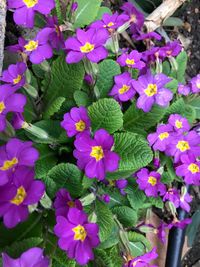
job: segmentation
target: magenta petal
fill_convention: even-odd
[[[39,0],[37,5],[34,7],[34,11],[35,10],[41,13],[41,14],[48,15],[55,6],[55,1],[53,0],[45,0],[45,3],[44,0]]]
[[[14,94],[8,97],[5,102],[6,108],[6,112],[22,112],[24,111],[24,107],[26,103],[26,97],[24,95],[20,94],[16,94],[18,93]]]
[[[80,265],[84,265],[88,263],[88,261],[92,260],[93,258],[94,260],[94,255],[90,245],[89,242],[90,241],[85,240],[85,242],[80,242],[77,244],[76,253],[75,257],[77,261]]]
[[[32,186],[28,189],[27,194],[27,196],[24,201],[23,204],[28,205],[34,204],[38,202],[39,202],[39,201],[42,197],[45,191],[45,186],[43,182],[39,181],[35,181],[30,185]]]
[[[105,153],[105,161],[106,171],[112,172],[117,170],[119,165],[119,162],[120,158],[118,154],[114,152],[109,152],[111,151]]]
[[[99,62],[100,60],[105,59],[108,55],[108,50],[107,52],[106,48],[102,47],[99,47],[95,49],[91,52],[86,54],[86,57],[91,61],[95,63]]]
[[[67,54],[66,59],[66,61],[68,64],[77,63],[83,59],[84,55],[85,54],[80,53],[82,52],[71,51]]]
[[[21,259],[13,259],[9,257],[6,253],[2,253],[2,255],[3,267],[21,267],[20,260]]]
[[[87,221],[87,215],[82,211],[76,208],[72,208],[69,210],[68,217],[69,222],[75,225],[81,224],[81,225],[85,222]]]
[[[34,24],[34,12],[32,8],[30,8],[28,9],[25,5],[24,7],[17,9],[14,14],[14,20],[16,24],[21,25],[22,25],[29,28],[33,28]]]
[[[71,37],[67,39],[65,43],[65,48],[71,50],[75,51],[79,51],[80,53],[80,48],[82,45],[75,37]]]
[[[5,130],[6,126],[6,120],[5,116],[0,114],[0,132]]]
[[[103,129],[100,129],[95,132],[95,136],[94,138],[95,140],[98,144],[99,145],[103,147],[103,149],[111,149],[114,143],[114,139],[113,136],[110,135],[107,131]]]
[[[30,166],[34,166],[35,162],[39,157],[39,152],[34,148],[27,148],[23,150],[21,154],[20,152],[19,160],[19,164],[21,165]]]
[[[31,264],[31,266],[38,266],[38,262],[42,260],[43,258],[43,250],[40,248],[34,247],[36,248],[32,248],[22,254],[20,258],[21,260],[22,263],[23,261],[23,266],[26,267],[30,266],[30,262]]]
[[[28,217],[28,209],[27,207],[17,206],[11,205],[13,206],[9,208],[8,212],[4,215],[3,220],[6,227],[11,228],[15,227],[16,225],[22,221],[26,220]]]

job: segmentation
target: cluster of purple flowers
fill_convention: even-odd
[[[186,95],[192,94],[196,94],[200,93],[200,74],[196,75],[198,76],[192,78],[189,82],[188,84],[179,84],[178,89],[178,93],[181,95],[188,96]]]
[[[99,228],[97,224],[89,222],[86,214],[83,210],[81,202],[78,200],[73,200],[68,192],[64,189],[60,189],[57,193],[54,205],[56,212],[56,225],[54,229],[55,234],[59,237],[58,244],[62,250],[66,251],[69,258],[74,259],[81,265],[85,265],[89,261],[94,259],[94,255],[92,249],[98,246],[100,242],[98,234],[99,234]]]

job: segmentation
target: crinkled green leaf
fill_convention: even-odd
[[[177,63],[178,65],[177,78],[178,82],[183,83],[185,83],[185,72],[186,70],[188,57],[186,52],[184,51],[182,51],[176,58]]]
[[[91,104],[91,100],[86,92],[78,90],[74,92],[74,99],[78,107],[79,105],[79,107],[82,106],[86,107],[89,106]]]
[[[66,97],[58,97],[52,102],[51,106],[48,107],[45,111],[44,116],[43,114],[44,118],[44,119],[48,119],[49,118],[59,111],[62,106],[63,102],[64,104],[65,98]]]
[[[129,241],[134,242],[139,242],[143,243],[148,250],[152,249],[151,248],[151,244],[149,240],[143,235],[135,232],[128,232],[128,237]]]
[[[135,225],[137,221],[137,215],[136,211],[129,207],[125,206],[117,206],[112,209],[112,212],[117,215],[118,220],[126,227],[130,227]]]
[[[200,95],[196,95],[198,94],[194,95],[193,95],[189,97],[187,97],[186,102],[188,104],[194,108],[196,113],[196,118],[199,119],[200,119]]]
[[[107,13],[108,14],[112,14],[112,11],[107,7],[103,6],[99,8],[97,15],[95,19],[96,20],[101,20],[103,15],[103,14]]]

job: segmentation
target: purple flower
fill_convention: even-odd
[[[172,57],[170,56],[174,57],[178,55],[181,52],[182,48],[182,47],[180,43],[181,42],[175,41],[171,42],[168,42],[165,46],[160,48],[160,52],[164,54],[166,58],[167,57]]]
[[[15,9],[14,16],[14,20],[16,24],[21,25],[22,25],[29,28],[33,28],[34,24],[35,11],[36,12],[38,12],[44,15],[46,15],[50,13],[53,8],[54,8],[55,4],[54,0],[45,0],[45,2],[42,0],[8,0],[8,8],[11,9]]]
[[[78,107],[80,108],[73,107],[70,111],[70,112],[65,114],[64,116],[64,120],[61,122],[61,126],[67,131],[67,135],[70,137],[88,132],[89,133],[90,124],[90,120],[88,116],[87,109],[84,107]]]
[[[9,46],[8,45],[6,49],[11,52],[16,53],[22,53],[24,50],[24,46],[26,43],[25,39],[23,37],[19,37],[18,42],[18,44]]]
[[[105,178],[106,172],[115,172],[118,168],[120,158],[117,153],[111,151],[114,144],[114,139],[105,129],[100,129],[95,132],[93,140],[88,134],[83,134],[75,140],[74,144],[76,148],[74,151],[74,157],[78,160],[77,164],[80,169],[84,169],[87,177],[92,178],[96,178],[102,180]]]
[[[110,196],[107,194],[105,194],[101,196],[101,198],[105,203],[109,203],[110,201]]]
[[[183,155],[182,157],[181,155],[181,160],[182,164],[179,165],[176,169],[176,173],[179,177],[180,176],[184,177],[184,180],[186,184],[193,184],[199,186],[200,184],[200,161],[197,161],[195,157],[192,155],[188,157],[187,155]]]
[[[166,188],[164,184],[160,182],[161,178],[161,175],[157,172],[154,171],[150,172],[149,172],[147,168],[142,168],[141,170],[137,172],[136,177],[137,175],[137,179],[136,181],[139,186],[140,189],[145,191],[145,193],[148,197],[152,196],[153,197],[158,197],[158,193],[159,191],[160,195],[164,195],[166,191]]]
[[[157,235],[160,241],[164,244],[166,243],[166,230],[168,227],[169,226],[165,223],[163,222],[162,221],[156,230]]]
[[[124,195],[126,194],[124,190],[126,187],[128,183],[129,182],[125,179],[120,179],[116,181],[115,184],[118,189],[119,189],[121,194]]]
[[[67,216],[68,212],[69,212],[70,208],[76,208],[80,210],[82,210],[82,205],[80,201],[78,200],[73,200],[70,195],[69,192],[66,191],[66,189],[60,189],[56,194],[56,198],[54,202],[54,204],[55,212],[56,216]]]
[[[182,84],[179,83],[178,88],[178,92],[180,95],[184,95],[185,96],[189,95],[190,91],[191,91],[190,86]]]
[[[190,130],[190,125],[187,119],[178,114],[174,114],[170,115],[170,116],[168,120],[168,123],[173,127],[174,131],[179,133],[186,132]]]
[[[114,97],[116,100],[124,102],[130,100],[134,97],[135,93],[135,91],[132,85],[132,80],[131,75],[129,72],[125,72],[122,74],[118,75],[114,77],[115,84],[111,90],[109,94],[109,95]]]
[[[158,74],[154,76],[152,75],[150,71],[148,71],[147,74],[143,75],[138,78],[138,81],[133,81],[132,84],[134,88],[139,94],[140,95],[137,101],[137,107],[145,112],[149,112],[151,109],[154,103],[158,104],[159,106],[166,107],[169,103],[173,97],[173,93],[168,89],[164,88],[164,87],[171,79],[166,76],[166,75],[162,74]]]
[[[90,85],[94,84],[94,80],[92,76],[93,75],[87,74],[85,74],[84,79],[85,82],[89,85]]]
[[[150,265],[150,262],[158,257],[158,254],[156,252],[156,248],[153,248],[151,251],[141,256],[136,257],[128,262],[124,267],[148,267],[146,266],[157,267],[154,265]]]
[[[140,31],[137,32],[132,35],[132,38],[136,39],[137,41],[150,39],[161,40],[162,38],[158,33],[154,32],[144,33]]]
[[[128,66],[130,68],[139,69],[139,70],[145,67],[145,63],[144,62],[140,60],[142,56],[143,55],[136,50],[133,50],[130,54],[124,53],[117,59],[118,64],[123,67]]]
[[[159,125],[157,128],[156,133],[152,133],[147,136],[147,139],[151,147],[152,146],[154,147],[152,148],[156,151],[157,150],[161,151],[165,151],[167,146],[170,142],[170,137],[173,129],[171,125],[166,125],[162,124],[164,125]]]
[[[1,197],[0,202],[0,214],[3,218],[4,225],[8,228],[13,228],[19,223],[26,220],[29,214],[28,207],[29,205],[36,204],[42,197],[44,193],[45,189],[43,182],[34,180],[34,171],[26,167],[18,167],[14,173],[12,178],[13,178],[12,182],[8,183],[0,188],[0,193]]]
[[[18,259],[14,259],[10,257],[5,253],[2,253],[2,255],[3,267],[44,267],[48,267],[50,263],[49,259],[43,255],[43,249],[36,247],[34,247],[24,252]]]
[[[15,65],[13,64],[8,67],[8,70],[3,71],[2,76],[0,79],[2,81],[6,83],[8,83],[15,86],[16,88],[17,89],[21,87],[25,84],[25,79],[24,74],[27,68],[26,64],[22,62],[19,62]]]
[[[123,24],[129,20],[129,16],[128,16],[124,14],[119,15],[116,11],[114,14],[109,14],[107,13],[103,14],[102,19],[94,22],[90,25],[90,28],[100,29],[101,28],[105,28],[112,31],[113,30],[118,28],[123,25]]]
[[[12,127],[13,125],[14,129],[19,129],[24,128],[28,125],[27,124],[22,114],[23,113],[14,113],[12,120]]]
[[[199,73],[196,77],[192,78],[190,82],[191,90],[193,93],[199,93],[200,91],[200,75]]]
[[[160,166],[160,159],[159,158],[155,158],[154,157],[153,162],[154,167],[158,169]]]
[[[72,63],[76,63],[83,59],[85,57],[88,59],[92,62],[96,63],[103,59],[107,57],[108,53],[105,47],[103,46],[109,37],[109,33],[105,29],[101,29],[97,30],[91,28],[86,31],[79,29],[77,29],[76,33],[76,37],[72,37],[68,38],[65,44],[66,49],[69,51],[66,58],[66,62],[70,64]]]
[[[73,2],[71,7],[71,11],[74,12],[76,11],[78,7],[78,3],[77,2]]]
[[[170,143],[167,147],[165,151],[166,155],[175,157],[174,158],[174,163],[178,163],[180,161],[180,157],[183,155],[187,155],[189,156],[193,155],[196,156],[200,156],[200,145],[199,147],[200,141],[200,137],[195,131],[191,131],[185,135],[181,134],[172,138]]]
[[[191,196],[186,192],[187,193],[182,194],[180,198],[180,207],[186,211],[189,212],[190,210],[190,205],[187,203],[190,203],[192,200]]]
[[[168,190],[163,197],[163,201],[169,201],[173,203],[176,208],[180,207],[179,206],[180,198],[179,192],[178,190],[174,188],[172,188],[168,189]]]
[[[66,251],[69,258],[74,259],[81,265],[85,265],[89,261],[94,259],[94,255],[92,249],[98,246],[100,242],[98,234],[99,234],[99,229],[97,224],[88,222],[87,216],[84,212],[79,210],[75,208],[71,208],[68,213],[67,217],[60,216],[56,217],[57,223],[54,229],[55,234],[59,237],[58,245],[62,250]]]
[[[143,52],[142,55],[143,60],[147,63],[149,63],[157,61],[162,61],[165,57],[164,53],[161,50],[160,52],[160,47],[152,47],[151,49]]]
[[[50,28],[45,28],[41,30],[40,30],[34,40],[26,41],[25,45],[24,46],[24,53],[26,53],[29,57],[30,61],[34,64],[39,64],[45,60],[50,58],[53,56],[53,52],[52,48],[48,42],[49,38],[49,36],[52,32],[52,29]]]
[[[4,131],[6,127],[6,119],[7,113],[12,112],[23,112],[25,104],[26,104],[26,98],[24,95],[12,92],[15,91],[15,88],[12,89],[9,85],[3,85],[5,86],[1,86],[0,103],[0,131]]]
[[[7,144],[0,147],[0,185],[3,185],[8,182],[9,178],[10,175],[20,166],[26,166],[30,167],[34,166],[36,160],[38,159],[39,155],[38,151],[34,148],[32,146],[32,142],[23,142],[18,139],[14,138],[8,141]]]
[[[181,221],[177,220],[177,219],[173,221],[173,222],[168,225],[169,230],[170,229],[174,227],[181,228],[179,229],[184,229],[186,226],[192,222],[192,219],[188,218],[185,219]]]

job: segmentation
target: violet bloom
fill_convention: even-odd
[[[119,189],[121,194],[124,195],[126,194],[124,190],[126,187],[128,183],[129,182],[125,179],[118,179],[120,180],[116,180],[115,184],[118,189]]]
[[[94,80],[92,76],[93,75],[87,74],[85,74],[84,79],[85,82],[89,85],[90,85],[94,84]]]
[[[185,219],[181,221],[180,221],[177,219],[168,225],[169,230],[170,229],[174,227],[178,228],[183,229],[189,224],[193,221],[191,220],[193,219],[187,218]]]
[[[59,216],[56,219],[57,223],[54,229],[55,234],[59,237],[58,245],[62,250],[66,251],[69,258],[74,259],[79,263],[77,264],[83,265],[87,264],[89,261],[94,259],[94,255],[92,249],[98,246],[100,242],[98,234],[99,234],[99,228],[97,224],[88,222],[87,216],[84,212],[79,210],[75,208],[71,208],[68,213],[67,217]]]
[[[47,257],[43,255],[43,249],[36,247],[34,247],[24,252],[18,259],[14,259],[9,256],[5,253],[2,253],[2,257],[3,267],[49,267],[50,262],[48,258]]]
[[[145,267],[149,266],[153,267],[157,267],[158,266],[152,265],[150,265],[150,262],[158,257],[158,254],[156,252],[156,248],[153,248],[151,251],[141,256],[136,257],[128,262],[124,267]]]
[[[157,229],[155,230],[157,231],[155,231],[160,241],[164,244],[166,243],[166,230],[168,227],[168,225],[166,224],[167,223],[161,222]]]
[[[24,74],[27,68],[26,64],[22,62],[18,62],[16,65],[12,64],[8,67],[8,70],[3,71],[2,76],[0,79],[2,81],[6,83],[8,83],[16,87],[17,90],[25,84],[25,79]]]
[[[198,75],[190,80],[190,84],[192,93],[199,93],[200,91],[200,74],[198,74]]]
[[[11,87],[5,87],[9,85],[7,85],[1,87],[0,100],[0,132],[5,130],[6,126],[6,119],[7,113],[12,112],[22,112],[24,111],[24,107],[26,103],[26,98],[24,95],[16,93],[13,93],[13,89],[8,89]]]
[[[109,94],[109,95],[114,97],[117,101],[121,101],[124,102],[132,99],[136,93],[132,85],[132,82],[133,80],[130,73],[128,72],[123,72],[125,73],[115,76],[114,79],[115,83]]]
[[[61,123],[61,125],[66,131],[68,136],[70,137],[88,132],[89,133],[90,124],[90,120],[88,116],[87,109],[84,107],[78,107],[80,108],[73,107],[70,111],[69,113],[64,114],[64,119]]]
[[[0,185],[3,185],[7,183],[9,179],[9,176],[20,166],[26,166],[30,167],[34,166],[35,162],[39,157],[39,153],[36,149],[32,147],[32,142],[23,142],[18,139],[14,138],[9,140],[6,144],[0,147]]]
[[[161,50],[160,52],[160,47],[152,47],[151,49],[143,52],[142,55],[142,59],[147,63],[156,62],[154,61],[162,62],[165,57],[165,56],[162,52]]]
[[[132,39],[133,38],[138,41],[144,40],[148,40],[152,39],[159,40],[159,42],[162,38],[158,33],[154,32],[144,33],[140,31],[136,32],[132,35]]]
[[[14,113],[12,120],[12,122],[11,122],[13,127],[17,130],[22,128],[26,128],[27,125],[28,127],[28,123],[26,123],[26,122],[22,114],[23,113]]]
[[[71,7],[71,11],[74,12],[76,11],[78,7],[78,3],[77,2],[73,2]]]
[[[155,158],[154,157],[153,162],[154,167],[158,169],[159,167],[160,169],[160,159],[159,158]]]
[[[168,120],[168,123],[173,127],[174,131],[180,133],[184,132],[188,132],[190,129],[190,125],[187,119],[178,114],[174,114],[170,115],[170,116]]]
[[[161,175],[157,172],[154,171],[150,172],[149,172],[147,168],[142,168],[141,170],[137,172],[136,177],[137,175],[137,179],[136,181],[139,186],[140,189],[145,191],[145,194],[149,197],[158,197],[158,192],[160,195],[164,195],[166,191],[166,188],[164,184],[160,182],[161,178]]]
[[[67,216],[68,213],[70,208],[76,208],[80,210],[82,210],[82,205],[80,201],[81,200],[73,200],[70,195],[69,192],[68,193],[66,189],[60,189],[56,194],[56,198],[54,202],[54,204],[55,212],[56,216]]]
[[[48,42],[49,38],[49,36],[52,32],[52,29],[50,28],[45,28],[41,30],[40,30],[34,40],[26,41],[26,43],[24,45],[24,53],[25,53],[29,56],[29,60],[34,64],[39,64],[44,61],[44,60],[49,59],[53,56],[53,52],[52,48]]]
[[[178,88],[178,94],[186,96],[189,95],[190,91],[191,91],[190,86],[182,84],[179,83]]]
[[[92,62],[96,63],[103,59],[107,57],[108,53],[105,47],[103,46],[109,37],[109,33],[105,29],[101,29],[97,30],[91,28],[86,31],[79,29],[77,29],[76,33],[76,37],[70,37],[66,40],[65,45],[66,49],[69,51],[66,58],[66,62],[70,64],[72,63],[76,63],[80,61],[85,57]]]
[[[1,197],[0,202],[0,214],[3,218],[4,225],[8,228],[13,228],[19,223],[27,219],[29,214],[28,206],[38,203],[42,197],[44,193],[45,189],[44,183],[42,181],[38,181],[34,180],[34,171],[26,167],[18,167],[16,171],[14,172],[13,177],[13,181],[5,185],[0,187],[0,193]]]
[[[90,25],[90,28],[100,29],[101,28],[106,28],[107,30],[111,30],[111,31],[116,29],[123,25],[123,24],[129,20],[129,16],[128,16],[124,14],[119,15],[118,12],[113,13],[115,14],[111,14],[107,13],[103,14],[102,19],[94,22]]]
[[[180,207],[184,210],[188,212],[190,211],[190,205],[188,203],[192,202],[192,199],[190,195],[186,192],[186,194],[185,192],[182,196],[181,194],[180,201]]]
[[[48,15],[55,6],[55,4],[54,0],[44,0],[46,1],[40,0],[8,0],[8,9],[15,9],[14,16],[14,20],[16,24],[21,25],[28,28],[33,28],[34,24],[34,21],[35,13],[38,12],[44,15]]]
[[[110,201],[110,196],[107,194],[105,194],[101,196],[101,198],[105,203],[109,203]]]
[[[179,191],[178,190],[174,188],[172,188],[168,189],[168,190],[163,197],[163,201],[169,201],[173,203],[176,208],[178,208],[179,207],[180,199]]]
[[[186,184],[193,184],[199,186],[200,186],[200,161],[197,161],[195,157],[192,155],[190,156],[184,155],[182,156],[181,157],[181,162],[182,162],[176,169],[176,173],[179,177],[180,176],[184,177],[184,180]]]
[[[26,41],[23,37],[19,37],[18,40],[18,44],[9,46],[6,47],[7,50],[14,53],[23,53],[24,49],[24,45],[26,44]]]
[[[145,67],[145,63],[142,61],[141,60],[142,54],[137,51],[138,50],[133,50],[130,54],[124,53],[122,55],[118,57],[117,62],[120,66],[124,67],[126,66],[130,68],[139,69],[139,70]]]
[[[187,155],[189,156],[194,155],[196,158],[196,156],[200,156],[200,145],[199,147],[200,141],[200,137],[195,131],[191,131],[186,135],[181,134],[172,138],[170,143],[167,147],[165,151],[166,155],[175,157],[174,158],[174,163],[178,163],[180,161],[180,157],[183,155]]]
[[[182,48],[182,47],[179,41],[175,41],[171,42],[168,42],[165,46],[160,48],[160,52],[164,54],[166,58],[167,57],[172,57],[170,56],[174,57],[176,56],[181,52]]]
[[[96,178],[102,180],[105,178],[106,172],[115,172],[118,168],[120,158],[117,153],[111,151],[114,144],[114,139],[105,129],[100,129],[95,132],[93,140],[88,134],[83,134],[77,138],[74,143],[76,150],[74,150],[74,157],[78,160],[77,164],[80,169],[84,169],[87,177],[92,178]]]
[[[150,146],[152,146],[155,151],[158,150],[163,152],[164,151],[165,151],[167,146],[170,142],[170,137],[173,130],[172,126],[168,124],[169,125],[166,125],[162,124],[164,125],[159,125],[157,128],[156,133],[152,133],[147,136],[147,140],[148,140]]]
[[[147,74],[140,76],[137,81],[133,81],[132,84],[134,88],[139,94],[140,95],[137,101],[137,107],[145,112],[149,112],[151,109],[154,103],[155,103],[162,107],[166,107],[172,99],[173,98],[173,94],[170,90],[165,88],[164,86],[172,80],[166,76],[167,75],[161,74],[152,75],[150,71],[148,71]]]

